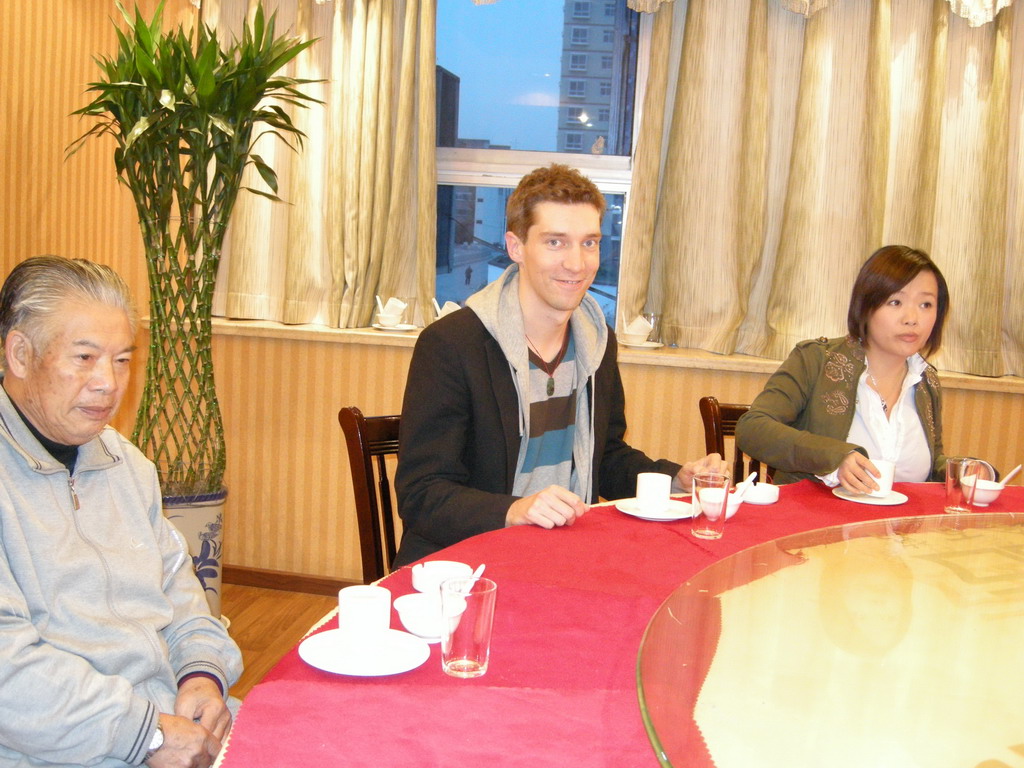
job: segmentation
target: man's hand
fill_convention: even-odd
[[[513,502],[506,515],[506,527],[515,525],[532,524],[548,529],[558,526],[570,525],[587,511],[588,507],[577,495],[559,486],[553,485],[541,491]]]
[[[712,472],[728,475],[728,465],[718,453],[712,453],[698,460],[685,463],[674,478],[673,487],[673,492],[689,492],[692,487],[692,480],[695,475],[706,472]]]
[[[861,494],[879,490],[879,486],[874,478],[880,477],[881,473],[867,457],[857,451],[852,451],[843,459],[838,468],[838,478],[843,488],[853,493]]]
[[[222,747],[220,740],[202,725],[184,717],[176,715],[160,714],[160,724],[164,734],[164,743],[146,763],[151,768],[209,768]]]
[[[218,740],[222,740],[230,727],[232,716],[218,686],[210,677],[196,676],[185,681],[179,688],[175,704],[175,714],[200,724]]]

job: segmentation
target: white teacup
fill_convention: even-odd
[[[384,587],[371,585],[357,585],[343,588],[339,592],[339,629],[343,635],[352,638],[364,638],[382,633],[390,629],[391,609],[391,591]]]
[[[637,474],[636,502],[638,507],[643,511],[648,513],[659,514],[669,508],[672,477],[666,474],[651,472]]]
[[[876,469],[881,473],[879,477],[874,479],[880,489],[871,492],[870,495],[879,498],[888,496],[892,491],[894,477],[895,463],[891,461],[878,459],[871,459]]]
[[[385,327],[394,327],[400,324],[403,316],[401,312],[395,313],[378,312],[377,316],[379,325]]]

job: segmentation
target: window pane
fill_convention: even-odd
[[[639,15],[627,8],[625,0],[592,3],[579,0],[517,0],[477,6],[467,0],[437,0],[437,108],[438,146],[567,152],[568,107],[582,108],[591,116],[606,108],[611,118],[602,125],[595,124],[574,126],[574,132],[583,136],[570,151],[628,156],[631,150]],[[496,40],[516,40],[513,47],[495,44]]]
[[[512,189],[503,187],[477,187],[457,185],[438,185],[438,224],[436,298],[441,306],[446,300],[464,304],[467,297],[498,277],[511,262],[505,250],[505,206]],[[606,194],[607,209],[602,224],[601,265],[597,276],[589,292],[600,304],[609,324],[614,325],[623,218],[624,195]]]

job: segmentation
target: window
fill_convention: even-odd
[[[602,70],[608,70],[612,69],[613,63],[613,57],[610,55],[601,55],[601,66]]]
[[[441,305],[448,299],[459,303],[499,274],[509,263],[504,247],[505,203],[524,171],[556,161],[577,167],[596,182],[607,198],[600,274],[591,291],[613,323],[617,290],[619,242],[630,178],[638,52],[648,44],[652,19],[627,9],[626,0],[601,0],[601,4],[576,0],[522,0],[476,5],[466,0],[437,0],[437,151],[438,195],[436,296]],[[493,41],[499,37],[531,41],[529,46],[518,47],[512,55],[496,50]],[[597,56],[610,56],[610,68],[599,70]]]
[[[461,304],[473,293],[498,277],[511,263],[505,248],[505,205],[514,187],[466,187],[442,184],[438,188],[439,210],[445,200],[460,199],[468,193],[471,197],[484,188],[489,196],[486,206],[477,206],[477,216],[446,220],[447,228],[456,242],[451,251],[452,263],[438,267],[435,288],[437,302],[453,301]],[[606,212],[602,221],[601,261],[599,271],[588,293],[599,303],[608,322],[614,326],[624,213],[625,194],[605,192]]]

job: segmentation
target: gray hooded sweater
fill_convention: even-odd
[[[520,276],[517,264],[513,264],[505,270],[502,276],[468,299],[466,303],[478,316],[485,327],[498,342],[508,361],[518,393],[521,442],[517,461],[513,496],[522,497],[543,489],[526,487],[527,477],[522,474],[530,434],[529,381],[529,362],[523,316],[518,294]],[[582,383],[594,376],[601,362],[608,339],[607,325],[597,302],[586,294],[582,302],[571,315],[570,326],[575,347],[576,382]],[[593,418],[586,388],[578,390],[573,452],[573,473],[567,487],[587,503],[591,503],[592,480],[590,476],[593,451]]]

